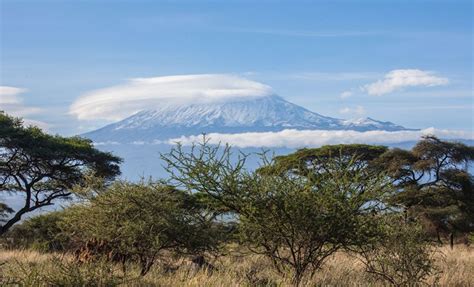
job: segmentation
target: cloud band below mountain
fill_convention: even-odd
[[[272,90],[269,86],[234,75],[220,74],[201,74],[199,75],[182,75],[131,79],[127,83],[90,92],[82,96],[71,105],[70,114],[74,115],[80,120],[94,120],[98,119],[114,121],[122,119],[142,110],[152,109],[165,104],[189,102],[197,103],[223,101],[242,98],[266,96],[272,94]]]
[[[435,135],[444,139],[463,139],[474,140],[474,132],[450,130],[445,130],[432,128],[429,128],[417,131],[397,131],[393,132],[385,131],[371,131],[361,132],[349,130],[294,130],[290,129],[277,132],[254,132],[233,134],[211,133],[207,135],[210,144],[227,143],[235,147],[245,148],[250,147],[264,147],[273,148],[284,147],[291,148],[314,147],[330,144],[349,144],[356,143],[379,144],[387,144],[400,143],[408,141],[417,141],[424,135]],[[191,136],[185,136],[168,140],[169,145],[178,142],[184,145],[189,145],[202,141],[202,135],[195,135]]]

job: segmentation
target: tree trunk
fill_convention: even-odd
[[[436,231],[437,235],[437,240],[440,245],[444,244],[443,243],[441,239],[440,232],[440,231],[437,227]]]
[[[293,286],[298,287],[299,287],[303,276],[303,271],[302,271],[298,269],[296,271],[295,269],[295,274],[293,280]]]
[[[0,226],[0,237],[4,235],[15,223],[19,222],[24,214],[28,212],[31,208],[23,207],[25,208],[20,209],[14,216],[7,221],[4,225]]]
[[[454,232],[451,232],[450,235],[450,245],[451,251],[454,247]]]

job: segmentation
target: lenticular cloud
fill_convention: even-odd
[[[73,103],[70,108],[70,114],[74,115],[80,120],[95,120],[100,119],[114,121],[120,120],[141,110],[152,109],[167,104],[179,104],[185,102],[212,102],[227,101],[240,98],[268,96],[273,92],[269,86],[237,76],[222,74],[202,74],[200,75],[182,75],[131,79],[127,83],[93,91],[85,94]]]

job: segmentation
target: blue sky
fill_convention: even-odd
[[[368,116],[415,128],[435,127],[444,129],[473,130],[473,72],[472,1],[258,1],[134,1],[1,1],[0,85],[15,88],[0,99],[0,109],[45,124],[49,131],[68,135],[81,133],[107,123],[99,119],[83,121],[70,114],[70,107],[81,96],[95,90],[123,84],[129,79],[188,74],[232,74],[268,85],[278,94],[288,100],[321,114],[342,118]],[[415,72],[415,82],[410,78],[397,85],[399,73],[387,80],[394,70],[407,71],[411,78]],[[368,85],[388,82],[390,86],[386,92],[369,92]]]

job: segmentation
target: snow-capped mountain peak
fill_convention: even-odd
[[[303,127],[313,127],[315,122],[329,125],[337,123],[333,119],[311,112],[301,107],[288,102],[277,96],[269,96],[251,99],[239,100],[224,102],[205,103],[167,104],[153,110],[144,110],[118,123],[115,128],[116,130],[133,128],[146,129],[158,126],[165,127],[177,126],[184,127],[207,127],[211,126],[230,127],[239,127],[266,126],[270,127],[281,126],[300,128]]]
[[[387,130],[391,131],[400,130],[408,130],[402,126],[394,124],[394,123],[386,121],[381,121],[373,119],[369,117],[364,117],[362,118],[346,120],[341,120],[341,124],[347,127],[347,129],[356,129],[356,130],[361,127],[365,127],[368,130]]]
[[[221,133],[234,133],[264,131],[278,131],[286,129],[313,130],[356,130],[360,131],[375,130],[404,130],[404,127],[388,122],[379,121],[369,118],[365,118],[354,120],[343,120],[324,116],[287,101],[276,95],[261,97],[247,97],[224,102],[174,103],[164,101],[162,105],[149,110],[142,110],[125,119],[84,135],[96,141],[125,141],[166,139],[183,135],[187,135],[216,132]]]

